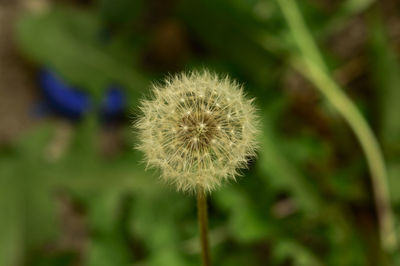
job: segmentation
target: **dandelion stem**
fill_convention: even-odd
[[[208,238],[208,228],[207,207],[207,201],[205,192],[203,188],[202,187],[198,187],[197,192],[197,198],[198,218],[200,234],[200,240],[202,256],[203,266],[211,266]]]
[[[332,78],[319,50],[308,29],[297,5],[294,0],[276,0],[280,7],[300,51],[300,61],[293,61],[295,67],[314,83],[323,95],[324,94],[331,103],[344,118],[348,123],[357,137],[364,152],[370,170],[379,222],[382,245],[383,249],[388,252],[392,252],[397,249],[398,245],[394,224],[394,219],[391,207],[390,198],[387,181],[387,173],[382,152],[378,142],[367,122],[355,105]]]

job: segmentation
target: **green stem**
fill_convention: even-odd
[[[203,188],[199,187],[197,193],[197,199],[198,217],[200,236],[200,240],[203,266],[211,266],[208,237],[208,228],[207,207],[207,201],[205,192]]]
[[[387,173],[382,152],[376,139],[372,131],[367,122],[355,105],[332,78],[315,42],[312,37],[294,0],[277,0],[279,5],[292,33],[301,55],[300,61],[301,65],[295,62],[294,66],[319,88],[322,94],[324,94],[331,103],[344,118],[352,129],[357,137],[364,152],[371,175],[372,183],[379,222],[381,240],[383,249],[388,252],[392,252],[396,249],[398,244],[394,226],[394,222],[387,182]]]

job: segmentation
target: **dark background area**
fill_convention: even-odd
[[[133,148],[137,142],[131,126],[136,116],[140,99],[147,94],[152,82],[161,82],[165,76],[183,71],[206,68],[217,73],[228,74],[244,85],[247,94],[254,98],[263,125],[258,158],[252,161],[237,182],[223,186],[209,197],[210,238],[214,265],[223,266],[294,265],[299,266],[328,265],[395,265],[395,259],[382,250],[370,174],[359,142],[348,125],[311,82],[294,68],[290,61],[299,51],[278,5],[273,0],[135,0],[62,0],[0,0],[0,266],[45,266],[49,265],[100,266],[200,265],[195,197],[176,192],[173,188],[160,182],[155,172],[144,170],[143,156]],[[308,0],[298,1],[301,11],[334,78],[367,119],[381,145],[388,170],[388,181],[395,221],[400,218],[400,68],[400,2],[395,0]]]

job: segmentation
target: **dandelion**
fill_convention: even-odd
[[[144,100],[141,105],[142,115],[136,124],[139,134],[140,143],[137,148],[144,152],[148,167],[154,167],[160,169],[162,179],[168,183],[174,184],[178,190],[197,193],[198,199],[198,213],[201,235],[204,265],[209,265],[207,231],[206,192],[210,192],[221,185],[224,181],[234,180],[238,173],[239,169],[247,167],[249,158],[255,155],[257,128],[257,121],[252,100],[246,99],[241,86],[227,77],[221,78],[214,74],[205,71],[177,75],[166,80],[163,85],[154,85],[152,92],[152,99]]]
[[[138,148],[144,152],[148,166],[161,169],[161,178],[169,183],[173,183],[178,190],[194,192],[200,187],[209,192],[221,185],[224,181],[233,180],[238,173],[238,169],[246,167],[249,158],[253,156],[256,144],[255,137],[257,132],[255,112],[252,101],[245,98],[242,87],[228,78],[221,79],[217,76],[205,71],[182,74],[167,80],[163,86],[154,86],[152,99],[143,101],[141,108],[143,114],[136,124],[139,131],[139,138],[141,142]]]

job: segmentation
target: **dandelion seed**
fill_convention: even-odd
[[[238,173],[238,169],[247,167],[247,159],[255,155],[257,128],[258,123],[252,101],[246,98],[240,85],[226,78],[221,79],[214,74],[205,71],[178,75],[166,81],[164,86],[154,86],[153,99],[143,101],[141,108],[143,112],[136,125],[138,129],[140,143],[138,147],[144,153],[149,166],[160,168],[162,180],[175,184],[178,190],[189,191],[193,192],[200,188],[205,191],[210,191],[216,188],[225,180],[234,180]]]

